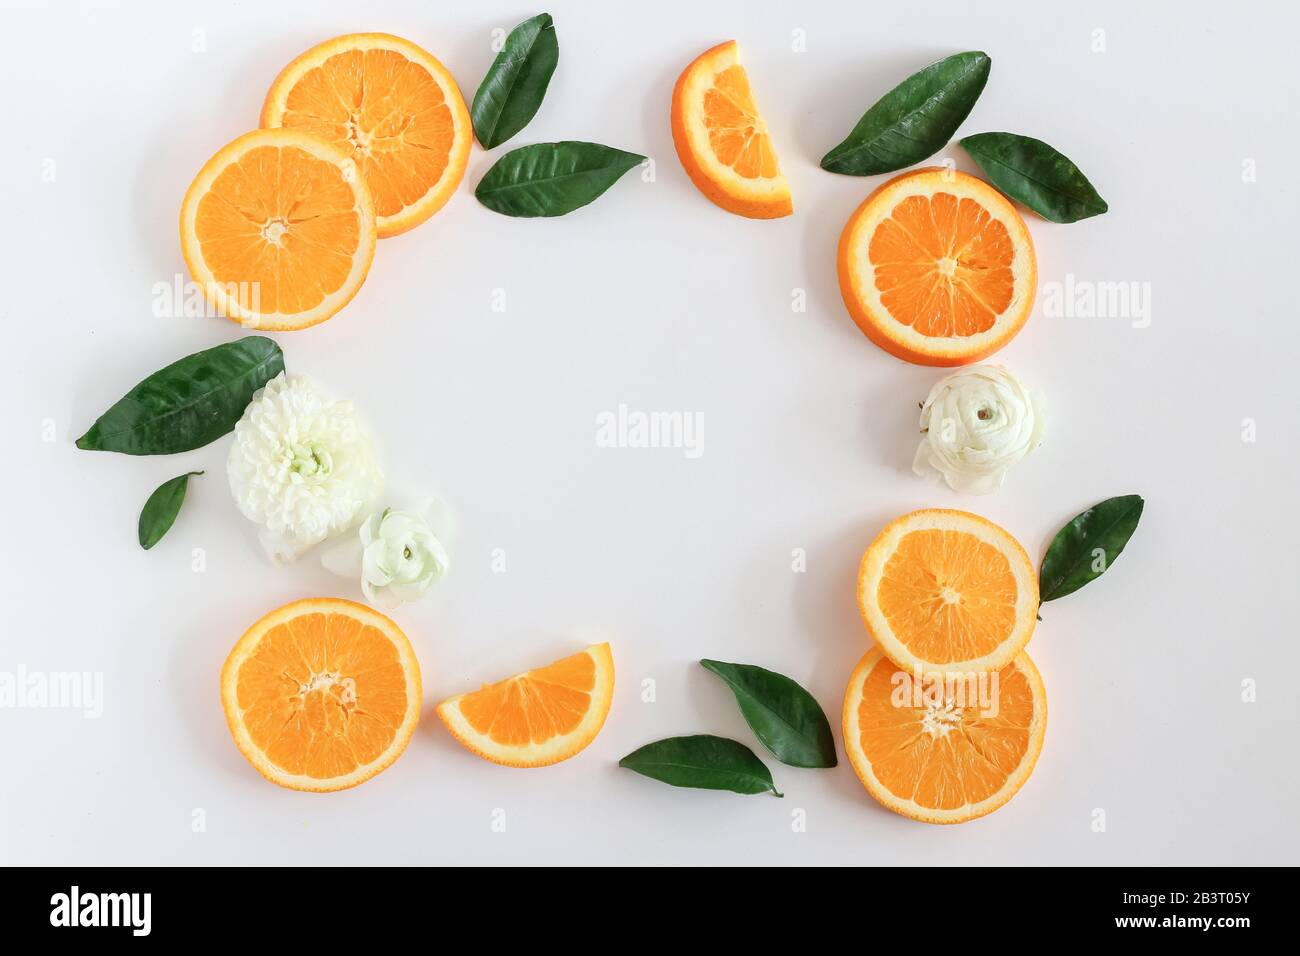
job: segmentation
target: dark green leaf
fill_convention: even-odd
[[[233,430],[256,391],[285,369],[280,347],[268,337],[252,336],[194,353],[147,377],[104,413],[76,443],[80,449],[115,451],[133,455],[173,454],[201,447]]]
[[[960,144],[972,157],[996,187],[1049,221],[1066,224],[1108,212],[1108,205],[1074,163],[1050,145],[1038,139],[1005,132],[975,134],[961,140]]]
[[[496,212],[513,217],[551,217],[563,215],[595,200],[626,172],[644,161],[646,157],[594,143],[565,141],[532,145],[509,151],[491,168],[478,185],[475,194],[481,203]]]
[[[138,537],[141,547],[147,550],[153,547],[170,529],[176,518],[186,495],[189,477],[203,475],[202,471],[188,473],[169,480],[160,485],[148,498],[141,512],[138,525]]]
[[[539,109],[558,61],[559,47],[551,15],[543,13],[521,23],[512,30],[488,71],[473,100],[471,115],[476,136],[484,149],[491,149],[507,141],[527,125]]]
[[[984,52],[971,51],[953,55],[934,63],[909,77],[874,104],[862,117],[847,138],[822,159],[821,166],[828,171],[861,176],[895,171],[922,161],[944,147],[970,112],[985,86],[990,72],[991,60]]]
[[[668,738],[645,745],[619,761],[620,766],[674,786],[731,791],[744,794],[771,793],[777,797],[784,796],[776,790],[770,772],[751,750],[737,741],[711,735],[692,735]]]
[[[836,747],[829,722],[819,704],[805,689],[789,678],[758,666],[723,662],[705,659],[700,664],[724,680],[733,691],[743,716],[762,744],[781,762],[792,766],[808,768],[829,768],[837,765]]]
[[[1144,507],[1144,500],[1139,495],[1126,495],[1105,500],[1077,516],[1056,534],[1042,562],[1039,585],[1041,604],[1068,595],[1101,575],[1122,551],[1136,528]]]

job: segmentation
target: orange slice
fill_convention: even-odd
[[[995,669],[1007,665],[1024,647],[1034,632],[1039,601],[1037,580],[1032,563],[1020,544],[1002,528],[976,515],[960,511],[933,509],[908,513],[888,524],[865,551],[858,576],[858,602],[865,624],[876,643],[891,660],[902,668],[954,672]]]
[[[234,646],[221,672],[221,698],[229,728],[240,751],[266,779],[290,789],[325,792],[357,786],[387,768],[403,752],[419,720],[422,698],[420,669],[408,639],[393,621],[363,605],[341,599],[319,598],[297,601],[272,612],[253,625]]]
[[[738,215],[761,219],[784,217],[793,212],[790,190],[780,168],[767,127],[756,107],[737,43],[729,40],[703,53],[685,69],[676,82],[672,98],[671,125],[676,152],[689,177],[704,195],[720,207]]]
[[[846,692],[843,711],[843,733],[847,757],[867,791],[888,809],[916,820],[932,823],[959,823],[991,813],[1010,800],[1030,776],[1042,748],[1047,718],[1046,696],[1041,677],[1027,654],[1021,653],[1009,664],[979,680],[918,683],[914,674],[901,672],[877,649],[870,650],[854,670]]]
[[[382,33],[342,35],[313,47],[286,66],[268,91],[261,117],[262,127],[281,127],[309,132],[343,149],[357,163],[374,200],[380,238],[396,235],[423,223],[444,205],[464,176],[473,132],[469,114],[454,78],[436,58],[411,41]]]
[[[334,147],[305,133],[287,130],[258,130],[237,138],[214,155],[201,170],[184,197],[180,217],[181,248],[190,273],[210,303],[223,314],[242,325],[276,331],[303,328],[326,320],[350,301],[365,280],[374,255],[376,232],[372,202],[352,160]]]
[[[1010,202],[991,186],[977,178],[955,170],[929,168],[897,176],[874,191],[854,212],[842,233],[838,253],[839,282],[844,300],[859,328],[881,348],[905,360],[924,365],[953,366],[976,362],[1003,347],[1023,327],[1032,307],[1036,285],[1036,258],[1027,226]]]
[[[442,702],[436,711],[453,735],[465,748],[488,760],[511,767],[538,767],[557,763],[574,756],[594,740],[608,716],[614,688],[614,668],[609,643],[603,643],[538,669],[532,670]]]

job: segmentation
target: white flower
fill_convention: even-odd
[[[449,564],[447,552],[435,532],[438,503],[429,500],[418,510],[385,510],[369,517],[355,534],[348,534],[322,554],[322,562],[326,568],[342,576],[360,579],[362,590],[369,602],[388,608],[422,597],[445,572]]]
[[[935,385],[921,409],[920,424],[923,435],[912,469],[921,476],[941,477],[953,490],[970,494],[988,494],[1002,486],[1007,470],[1043,442],[1044,418],[1041,399],[1027,390],[1009,371],[1000,366],[987,365],[964,368],[945,377]]]
[[[292,561],[318,542],[352,527],[360,516],[372,509],[382,490],[383,477],[371,437],[358,419],[351,402],[335,401],[322,394],[308,378],[280,374],[256,394],[237,425],[227,468],[230,488],[241,513],[263,527],[258,536],[274,562]]]

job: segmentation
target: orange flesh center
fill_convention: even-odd
[[[286,772],[324,780],[348,774],[380,757],[393,741],[408,709],[406,677],[396,646],[381,631],[346,615],[314,613],[301,615],[267,631],[249,657],[241,663],[237,681],[237,698],[243,722],[253,742],[272,763]]]
[[[746,73],[740,65],[734,65],[716,74],[713,79],[713,86],[704,93],[704,120],[713,153],[719,161],[746,179],[771,178],[779,176],[779,165],[764,124],[755,106]]]
[[[199,200],[195,228],[203,258],[214,277],[245,310],[264,313],[296,313],[310,310],[343,285],[351,271],[361,229],[355,194],[338,167],[297,148],[268,146],[251,149],[217,175],[207,193]]]
[[[902,200],[877,227],[869,244],[868,257],[874,268],[875,284],[885,307],[896,320],[929,337],[968,336],[989,330],[1011,304],[1015,284],[1011,267],[1016,252],[1006,227],[975,200],[941,192],[928,196],[915,195]]]
[[[557,736],[569,734],[577,728],[590,709],[596,674],[595,662],[588,653],[579,653],[542,668],[487,686],[460,699],[460,711],[474,730],[502,745],[517,746],[543,743]]]
[[[370,49],[338,53],[302,75],[287,96],[281,126],[305,130],[336,144],[354,158],[370,191],[379,217],[391,216],[418,202],[440,181],[448,165],[455,132],[453,115],[441,88],[427,70],[394,50]]]
[[[975,659],[990,653],[1012,634],[1016,620],[1017,585],[1008,560],[1000,551],[970,534],[956,531],[926,530],[905,533],[892,556],[887,560],[877,590],[878,607],[896,636],[916,657],[936,664]]]
[[[940,693],[925,696],[920,707],[911,686],[887,659],[881,659],[866,677],[856,720],[862,748],[878,781],[895,796],[928,808],[951,810],[984,800],[998,792],[1024,759],[1028,749],[1034,705],[1032,686],[1014,664],[986,677],[983,693],[969,679],[964,684],[950,682]]]

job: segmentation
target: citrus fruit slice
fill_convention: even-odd
[[[959,823],[991,813],[1011,799],[1029,777],[1041,751],[1047,719],[1046,696],[1041,677],[1027,654],[1021,652],[1011,663],[979,680],[917,681],[915,675],[901,671],[874,647],[859,663],[849,681],[843,707],[843,732],[847,757],[867,791],[889,810],[928,823]]]
[[[488,760],[512,767],[538,767],[557,763],[574,756],[594,740],[609,713],[614,687],[614,668],[609,643],[602,643],[545,666],[446,700],[437,706],[437,712],[454,737],[467,749]]]
[[[290,603],[263,617],[242,636],[230,653],[221,674],[221,698],[229,728],[240,751],[266,779],[287,788],[310,791],[334,791],[356,786],[390,766],[404,750],[417,724],[422,702],[421,671],[408,639],[394,622],[364,605],[340,599],[316,598]]]
[[[1003,529],[978,515],[952,510],[932,509],[912,512],[896,519],[882,530],[863,555],[858,578],[858,602],[866,627],[883,652],[900,667],[928,671],[974,671],[1000,668],[1010,662],[1028,642],[1035,627],[1039,598],[1033,564],[1019,543]]]
[[[1036,259],[1028,228],[1011,203],[998,191],[980,179],[955,170],[930,168],[897,176],[874,191],[851,216],[841,236],[838,253],[839,282],[848,310],[862,331],[881,348],[905,360],[924,365],[951,366],[976,362],[1003,347],[1022,327],[1031,311],[1036,285]]]
[[[376,239],[373,205],[352,161],[333,146],[299,131],[258,130],[237,138],[209,160],[192,183],[181,205],[180,228],[182,252],[193,279],[212,305],[241,325],[276,331],[297,329],[323,322],[347,304],[361,286],[372,262]]]
[[[702,193],[720,207],[738,215],[761,219],[784,217],[793,212],[790,190],[780,168],[767,127],[756,107],[737,43],[729,40],[701,54],[680,75],[674,89],[671,108],[671,127],[676,151],[687,174]]]
[[[317,45],[291,62],[277,77],[267,95],[261,117],[262,127],[281,127],[309,132],[337,146],[356,161],[374,200],[380,238],[392,236],[421,224],[441,208],[460,183],[466,168],[472,134],[470,116],[454,78],[436,58],[409,40],[387,34],[367,33],[340,36]]]

